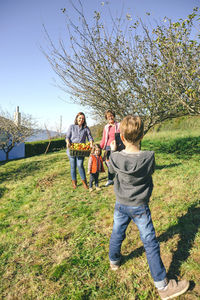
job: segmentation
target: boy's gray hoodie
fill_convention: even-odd
[[[116,201],[122,204],[129,206],[139,206],[148,204],[149,199],[152,193],[153,187],[152,175],[154,171],[155,162],[154,153],[153,151],[142,151],[135,153],[126,153],[124,149],[120,152],[112,152],[110,156],[108,165],[110,173],[115,173],[114,185],[114,189],[116,196]]]

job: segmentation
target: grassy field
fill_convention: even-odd
[[[149,272],[145,254],[137,229],[134,224],[130,224],[122,249],[122,265],[118,272],[112,272],[109,268],[108,251],[113,219],[113,213],[115,198],[112,186],[108,188],[103,187],[106,181],[106,174],[101,174],[100,179],[101,192],[94,191],[90,194],[84,190],[78,177],[78,188],[74,191],[71,186],[69,161],[65,151],[58,152],[0,164],[0,299],[58,299],[95,299],[144,300],[159,299]],[[180,296],[179,299],[195,300],[200,299],[200,143],[199,131],[175,131],[152,133],[146,136],[142,144],[142,148],[154,150],[156,158],[156,170],[153,176],[154,184],[154,189],[150,204],[155,228],[160,242],[162,258],[170,278],[185,278],[190,280],[190,288],[187,294]]]

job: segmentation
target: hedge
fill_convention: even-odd
[[[44,141],[26,142],[25,145],[25,157],[30,157],[36,155],[44,154],[48,146],[49,142],[49,140],[42,140]],[[50,144],[48,149],[48,153],[51,152],[58,151],[66,147],[66,143],[64,138],[60,138],[58,139],[54,139],[50,141]]]

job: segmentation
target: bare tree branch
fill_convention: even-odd
[[[194,23],[199,27],[198,17],[199,13],[196,7],[186,20],[180,19],[176,22],[172,22],[169,18],[165,18],[164,22],[152,28],[147,27],[141,19],[132,20],[131,16],[127,15],[125,21],[123,11],[119,18],[114,18],[110,12],[111,26],[107,28],[100,12],[94,12],[94,25],[90,26],[86,19],[81,1],[78,0],[79,8],[71,0],[71,4],[79,19],[79,23],[75,23],[67,15],[69,40],[71,45],[70,50],[66,47],[64,41],[60,41],[60,48],[56,48],[45,29],[46,35],[49,41],[51,52],[43,51],[51,66],[63,83],[62,89],[72,96],[73,102],[89,107],[91,111],[101,119],[104,111],[109,108],[114,109],[119,120],[128,114],[140,114],[145,121],[145,133],[156,124],[160,123],[167,119],[187,115],[200,114],[200,53],[199,36],[193,38],[193,32]],[[144,32],[138,34],[139,28]]]

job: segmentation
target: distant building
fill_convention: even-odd
[[[6,151],[3,150],[1,146],[1,143],[6,142],[4,141],[8,139],[8,136],[2,131],[1,133],[1,127],[0,130],[0,161],[4,161],[9,160],[21,158],[25,157],[25,143],[15,143],[14,147],[6,154]],[[21,123],[21,113],[19,112],[19,108],[17,105],[16,111],[14,114],[14,122],[18,127]],[[11,121],[10,120],[0,116],[0,123],[4,123],[5,125],[8,121],[8,125]],[[10,135],[8,145],[11,145],[12,143],[12,135]]]

